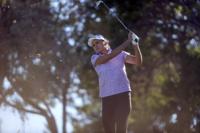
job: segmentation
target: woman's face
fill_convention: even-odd
[[[93,40],[92,42],[92,46],[95,51],[96,52],[98,52],[102,53],[108,50],[109,49],[109,45],[107,41],[101,40]]]

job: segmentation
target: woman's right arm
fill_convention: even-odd
[[[113,50],[112,51],[110,54],[108,54],[98,57],[95,63],[95,66],[106,63],[108,61],[116,56],[120,53],[121,53],[121,51],[125,49],[131,42],[131,33],[129,33],[128,37],[129,38],[125,41],[119,46]]]

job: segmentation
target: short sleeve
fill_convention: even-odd
[[[126,57],[128,55],[130,55],[130,53],[125,51],[122,51],[122,54],[124,61]]]
[[[95,63],[97,59],[99,56],[100,55],[95,54],[93,56],[92,54],[91,61],[92,65],[95,66]]]

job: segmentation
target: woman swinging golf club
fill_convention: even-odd
[[[95,35],[89,38],[88,43],[89,46],[93,47],[95,54],[93,54],[91,58],[91,62],[97,73],[99,80],[99,88],[100,96],[102,99],[102,115],[103,125],[106,133],[127,133],[128,121],[128,116],[131,110],[131,93],[130,95],[131,90],[130,85],[126,72],[125,63],[133,64],[134,65],[138,65],[142,64],[142,55],[140,51],[139,44],[138,40],[139,40],[138,36],[132,32],[129,32],[128,39],[115,49],[111,50],[109,42],[106,38],[101,35]],[[134,51],[134,55],[124,51],[123,50],[132,43]]]

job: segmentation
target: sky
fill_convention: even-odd
[[[41,116],[32,114],[28,114],[24,122],[22,121],[18,112],[9,107],[0,107],[0,133],[44,133],[44,131],[47,131],[46,126],[46,120]],[[54,115],[55,115],[57,122],[59,133],[61,133],[62,125],[61,126],[62,116],[61,114],[62,112],[61,104],[58,103],[56,107],[52,110]],[[68,122],[67,128],[69,133],[72,133],[72,125],[69,123]]]
[[[0,110],[0,132],[3,133],[43,133],[43,132],[45,128],[45,119],[37,115],[28,115],[27,119],[23,122],[20,118],[19,113],[17,113],[17,112],[10,108],[1,107]]]

